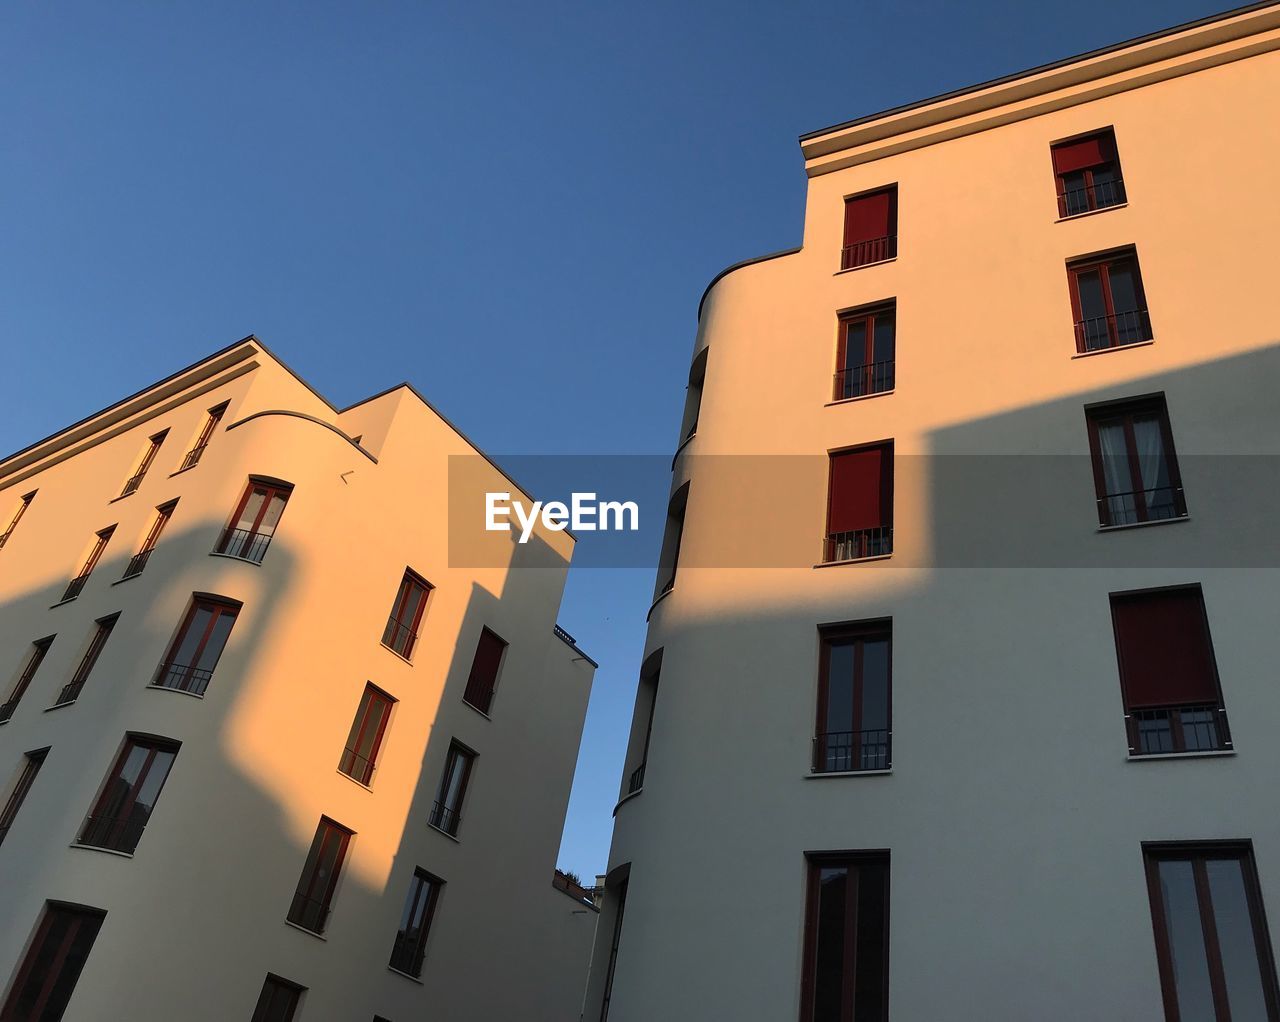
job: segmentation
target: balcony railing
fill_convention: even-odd
[[[157,673],[157,678],[152,684],[156,687],[173,689],[197,695],[203,695],[211,678],[212,670],[200,668],[196,666],[173,663],[162,663]]]
[[[628,794],[632,794],[643,789],[646,767],[646,763],[642,763],[631,773],[628,784]]]
[[[812,772],[817,773],[869,771],[889,769],[890,763],[890,751],[891,731],[887,729],[869,729],[871,730],[818,733],[813,740],[813,753]]]
[[[90,573],[84,573],[72,579],[69,583],[62,597],[63,602],[76,598],[82,591]]]
[[[217,553],[239,558],[255,563],[261,563],[271,540],[271,536],[245,529],[229,528],[224,533],[216,549]]]
[[[78,840],[78,844],[128,853],[133,853],[139,842],[147,821],[146,817],[128,816],[121,817],[111,816],[90,816],[86,820]]]
[[[382,643],[394,651],[407,659],[411,653],[416,640],[416,634],[410,626],[398,622],[393,616],[388,621],[383,634]]]
[[[1106,495],[1097,501],[1100,524],[1105,527],[1132,524],[1139,522],[1160,521],[1186,517],[1182,487],[1167,486]]]
[[[892,391],[895,386],[895,360],[886,360],[846,368],[837,372],[834,378],[834,400],[843,400]]]
[[[892,554],[892,528],[888,526],[831,534],[824,539],[823,562],[830,563]]]
[[[409,934],[402,930],[397,932],[389,964],[390,968],[411,976],[417,977],[421,972],[423,958],[421,942],[417,933]]]
[[[129,478],[126,483],[120,495],[122,497],[130,495],[138,489],[146,473],[146,468]]]
[[[73,680],[63,687],[53,705],[58,706],[73,702],[77,699],[85,684],[85,680]]]
[[[658,595],[660,597],[674,590],[675,578],[674,574],[660,587]]]
[[[841,269],[848,269],[897,257],[897,239],[895,234],[879,238],[870,239],[845,246],[842,251]]]
[[[1135,709],[1125,716],[1131,755],[1227,750],[1232,747],[1225,709],[1213,703],[1167,707]]]
[[[307,896],[299,891],[293,897],[287,918],[292,923],[317,934],[323,934],[330,911],[328,903]]]
[[[1075,328],[1077,347],[1079,352],[1091,352],[1151,340],[1153,336],[1147,309],[1138,309],[1076,321]]]
[[[376,766],[372,760],[347,747],[344,751],[340,761],[339,771],[362,784],[368,786],[371,782],[375,772]]]
[[[1118,178],[1113,180],[1099,182],[1095,180],[1091,186],[1083,185],[1079,187],[1067,189],[1059,194],[1059,211],[1061,218],[1122,204],[1126,201],[1126,196],[1123,181]]]
[[[133,556],[128,563],[122,578],[128,578],[133,577],[142,573],[153,550],[149,549],[141,551]]]
[[[183,471],[195,467],[199,462],[204,451],[208,445],[205,443],[196,446],[186,454],[180,467],[179,471]]]
[[[443,803],[437,801],[433,805],[428,821],[430,825],[452,836],[456,836],[460,821],[460,816],[457,811],[448,807]]]
[[[8,701],[0,705],[0,723],[8,722],[11,719],[18,704],[19,700],[15,698]]]

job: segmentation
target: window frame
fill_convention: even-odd
[[[428,822],[430,826],[456,839],[462,818],[461,813],[478,755],[473,749],[454,738],[450,742],[435,801]],[[455,803],[452,807],[447,804],[447,795],[459,764],[461,764],[462,774]]]
[[[415,867],[401,914],[402,924],[407,915],[410,921],[416,913],[424,892],[427,899],[416,938],[406,948],[404,927],[398,928],[388,965],[390,970],[420,980],[424,965],[428,939],[445,881],[420,867]],[[409,959],[407,968],[399,964],[406,955]]]
[[[59,914],[76,917],[73,930],[62,938],[51,963],[40,981],[40,993],[25,1018],[45,1018],[50,1001],[55,991],[64,981],[64,973],[69,959],[73,962],[71,974],[65,978],[71,988],[65,992],[68,1005],[73,996],[84,965],[90,954],[107,914],[106,910],[63,901],[47,900],[43,905],[41,915],[0,1011],[0,1018],[17,1018],[18,1000],[27,985],[36,974],[36,968],[43,956],[44,946]],[[78,956],[72,954],[80,937],[80,929],[86,925],[93,927]],[[60,1020],[65,1012],[65,1006],[55,1017]],[[79,966],[73,963],[79,957]]]
[[[327,927],[344,866],[355,832],[322,814],[306,857],[286,918],[289,923],[314,934],[322,935]],[[320,880],[318,876],[320,865],[331,835],[340,842],[328,880]],[[299,899],[318,908],[319,916],[316,926],[308,925],[308,917],[298,904]],[[313,897],[318,883],[323,884],[323,897]]]
[[[379,759],[393,713],[398,701],[388,693],[371,682],[366,682],[357,706],[338,767],[339,772],[366,787],[370,787],[376,774]],[[361,747],[372,716],[369,711],[375,703],[385,706],[385,711],[381,714],[368,758],[355,751]],[[356,774],[357,760],[364,760],[367,766],[363,777]],[[349,757],[351,761],[347,769]]]
[[[894,549],[894,525],[896,470],[896,443],[894,437],[828,451],[827,492],[822,564],[855,563],[859,561],[891,556]],[[882,517],[884,505],[888,506],[887,521],[875,527],[833,533],[831,526],[834,506],[836,465],[839,457],[877,449],[881,451],[888,464],[888,478],[886,487],[883,466],[879,488]],[[854,555],[845,557],[836,556],[845,544],[849,544]],[[851,536],[855,538],[841,540],[840,536]]]
[[[32,648],[8,698],[0,707],[0,724],[9,721],[40,667],[57,635],[51,635],[32,641]]]
[[[1108,529],[1140,524],[1144,525],[1183,520],[1188,517],[1184,489],[1165,396],[1161,393],[1141,397],[1085,406],[1090,454],[1096,494],[1096,507],[1100,528]],[[1146,500],[1147,489],[1142,486],[1142,478],[1133,420],[1140,415],[1154,414],[1159,422],[1162,444],[1162,452],[1172,492],[1175,514],[1166,518],[1150,518]],[[1108,494],[1100,433],[1101,426],[1117,419],[1123,420],[1130,487],[1138,488],[1116,494]],[[1131,522],[1112,522],[1111,500],[1127,496],[1133,499],[1135,520]]]
[[[1129,246],[1091,255],[1069,259],[1066,264],[1073,321],[1073,330],[1077,354],[1086,355],[1121,349],[1154,342],[1154,334],[1136,246]],[[1108,344],[1090,348],[1086,324],[1096,321],[1098,317],[1084,318],[1079,279],[1083,274],[1098,272]],[[1116,312],[1110,279],[1112,267],[1128,262],[1131,266],[1138,309]],[[1134,316],[1142,334],[1138,340],[1120,340],[1119,316]]]
[[[897,259],[899,233],[898,210],[898,183],[894,182],[846,195],[843,199],[842,246],[839,273]],[[888,225],[889,233],[882,237],[850,243],[850,215],[854,203],[882,194],[887,194],[889,198]],[[849,250],[876,243],[883,243],[880,248],[871,250],[883,252],[875,258],[853,259]]]
[[[82,591],[85,584],[99,562],[118,526],[114,524],[95,533],[95,539],[92,547],[79,573],[70,580],[60,602],[67,602],[77,598]]]
[[[193,593],[187,610],[165,653],[150,687],[182,692],[199,697],[203,697],[228,643],[243,606],[239,601],[207,593]],[[209,668],[199,668],[194,664],[177,664],[174,658],[198,612],[203,607],[215,609],[195,650],[195,662],[199,662],[213,634],[215,627],[223,615],[231,614],[232,622],[222,646]],[[174,676],[182,680],[181,684],[165,684],[175,668],[183,672]],[[202,673],[208,677],[199,678]]]
[[[402,576],[382,637],[381,644],[401,658],[411,662],[420,637],[421,624],[432,592],[434,588],[425,578],[407,566]],[[402,616],[407,608],[409,598],[415,587],[422,589],[422,596],[414,612],[412,624],[406,625]],[[397,630],[403,630],[406,636],[401,649]]]
[[[98,619],[94,622],[95,628],[88,645],[76,669],[71,678],[58,695],[53,707],[68,705],[77,699],[96,664],[120,616],[120,611]]]
[[[274,973],[267,973],[256,1003],[251,1022],[291,1022],[295,1015],[307,988]],[[274,998],[278,992],[292,998],[284,1007],[285,1013],[281,1015],[275,1012]]]
[[[20,497],[19,505],[4,532],[0,534],[0,549],[4,548],[19,523],[37,494],[39,490],[34,490]]]
[[[127,564],[121,580],[135,577],[143,572],[151,554],[157,546],[160,537],[175,512],[180,499],[176,498],[156,506],[156,515],[140,547]]]
[[[881,772],[892,769],[893,701],[893,640],[892,617],[886,617],[819,627],[819,668],[818,672],[815,726],[810,769],[814,775]],[[862,715],[861,698],[865,690],[862,647],[865,641],[887,639],[888,653],[885,701],[886,705],[886,721],[883,766],[861,767],[852,765],[844,770],[824,770],[818,765],[826,760],[823,753],[829,751],[820,740],[828,735],[841,733],[823,729],[831,723],[826,717],[830,691],[830,651],[833,644],[848,641],[856,642],[858,646],[855,656],[853,690],[853,724],[859,723]],[[859,762],[864,745],[861,739],[856,746],[851,745],[850,763]],[[855,727],[849,734],[861,736],[867,732]]]
[[[599,1022],[607,1022],[610,1008],[623,928],[630,876],[629,871],[627,875],[617,885],[617,903],[613,923],[609,957],[607,963]]]
[[[510,646],[508,642],[486,625],[482,627],[462,698],[464,703],[487,717],[491,714],[494,698]],[[482,678],[477,682],[477,672],[480,655],[484,647],[486,634],[500,645],[497,661],[492,677],[486,680]],[[483,693],[479,691],[480,683],[486,683],[487,687]]]
[[[131,495],[137,491],[153,463],[169,432],[167,428],[148,438],[148,445],[134,473],[127,479],[121,492],[116,499],[121,499]]]
[[[181,742],[161,736],[129,732],[100,787],[89,812],[79,830],[74,844],[78,847],[97,849],[133,856],[156,807],[181,749]],[[137,837],[132,837],[132,828],[136,826],[131,817],[140,792],[149,779],[158,754],[170,754],[172,758],[157,788],[146,818],[137,829]],[[136,749],[145,749],[147,754],[135,781],[128,784],[125,797],[119,809],[108,818],[105,812],[115,799],[114,780],[123,780],[123,772],[131,753]],[[105,818],[111,821],[102,840],[93,831]]]
[[[213,553],[255,564],[261,564],[280,524],[294,489],[294,485],[286,481],[251,475],[232,515],[223,530]],[[237,527],[243,513],[253,495],[259,490],[264,491],[264,498],[248,530]],[[272,502],[277,496],[282,499],[280,515],[265,541],[259,531]]]
[[[177,472],[186,471],[195,467],[199,464],[205,450],[211,441],[213,433],[224,417],[229,407],[230,399],[208,409],[205,420],[195,442],[192,447],[186,454]]]
[[[16,778],[0,812],[0,845],[1,847],[28,796],[51,749],[50,745],[43,748],[29,751],[24,754]]]
[[[843,311],[838,314],[836,364],[832,402],[840,402],[893,393],[896,388],[897,309],[896,297]],[[887,315],[892,321],[894,358],[877,361],[875,357],[876,338],[875,333],[878,318]],[[850,326],[860,322],[864,324],[863,362],[855,366],[849,366],[848,333]],[[859,370],[859,393],[849,393],[853,379],[850,375],[854,370]]]
[[[1059,219],[1063,220],[1124,206],[1128,201],[1127,190],[1124,182],[1122,167],[1113,126],[1108,126],[1049,143],[1051,166],[1054,174],[1056,196]],[[1104,140],[1101,149],[1109,148],[1112,154],[1111,159],[1084,167],[1077,171],[1058,172],[1055,156],[1056,151],[1094,139]],[[1081,190],[1066,188],[1065,176],[1074,173],[1083,173],[1085,180],[1084,188],[1089,208],[1075,212],[1070,212],[1067,197],[1068,192]],[[1094,171],[1106,167],[1113,167],[1114,175],[1113,187],[1117,201],[1098,206],[1096,190],[1102,186],[1094,183]]]

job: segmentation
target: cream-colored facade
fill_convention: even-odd
[[[49,750],[0,847],[0,971],[8,997],[48,901],[90,906],[106,913],[63,1017],[70,1022],[252,1019],[268,972],[304,988],[295,1018],[563,1022],[577,1018],[596,914],[551,884],[595,664],[554,624],[574,541],[565,533],[542,532],[527,547],[507,543],[486,567],[457,567],[446,535],[450,501],[483,501],[459,488],[512,490],[513,484],[406,384],[338,411],[250,337],[0,463],[0,516],[7,525],[25,494],[36,493],[0,551],[0,683],[8,700],[35,639],[56,637],[0,734],[0,806],[10,796],[28,751]],[[80,845],[84,822],[127,735],[158,736],[181,745],[136,848],[130,855]],[[195,593],[239,601],[239,613],[202,698],[152,684]],[[321,816],[353,831],[321,936],[285,921]],[[285,481],[294,487],[262,562],[214,554],[251,477]],[[415,869],[442,881],[419,979],[388,968]],[[395,699],[369,784],[337,769],[367,682]],[[405,659],[380,643],[406,567],[432,585],[411,655]],[[455,836],[428,825],[453,740],[476,752]],[[482,627],[508,642],[487,715],[462,701]],[[52,710],[102,617],[120,616],[77,698]],[[178,502],[141,574],[121,579],[164,503]],[[114,533],[77,598],[62,602],[97,533],[114,524]],[[153,435],[168,432],[135,493],[118,498]],[[213,407],[227,407],[195,467],[182,469]]]
[[[859,849],[888,855],[888,1016],[896,1022],[1165,1019],[1143,847],[1153,842],[1251,841],[1266,916],[1280,924],[1279,696],[1272,666],[1280,585],[1270,514],[1280,442],[1280,317],[1274,300],[1280,151],[1280,7],[1266,4],[804,137],[809,184],[802,246],[727,270],[710,285],[700,310],[688,408],[673,469],[673,516],[684,518],[681,543],[668,542],[650,625],[584,1016],[589,1022],[769,1022],[847,1018],[803,1009],[808,856]],[[1166,757],[1130,754],[1109,594],[1196,583],[1201,586],[1233,747]],[[812,756],[824,625],[892,621],[892,762],[883,770],[814,772]],[[1187,513],[1146,528],[1100,527],[1086,413],[1097,404],[1163,394],[1177,450]],[[889,439],[895,445],[891,556],[826,562],[829,454]],[[1150,340],[1080,352],[1066,268],[1074,259],[1134,246],[1151,323]],[[840,313],[896,301],[896,381],[883,394],[833,400]],[[1051,145],[1109,128],[1113,131],[1128,201],[1076,216],[1060,216]],[[896,256],[841,271],[845,198],[897,185]],[[1238,1007],[1232,1018],[1276,1018]]]

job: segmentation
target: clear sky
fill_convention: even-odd
[[[804,181],[798,134],[1223,10],[1209,0],[1083,0],[1056,6],[1030,0],[765,3],[742,0],[505,3],[15,3],[0,11],[0,446],[7,454],[251,332],[258,335],[339,406],[407,378],[491,454],[668,454],[675,448],[699,295],[725,264],[799,243]],[[560,621],[599,662],[560,863],[587,878],[604,869],[654,571],[591,568],[572,571]]]

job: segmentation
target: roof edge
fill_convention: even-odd
[[[715,275],[707,285],[703,292],[698,305],[697,318],[700,322],[705,302],[712,288],[723,278],[734,271],[747,266],[785,256],[800,253],[802,246],[794,247],[742,260],[728,266]]]

